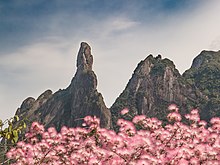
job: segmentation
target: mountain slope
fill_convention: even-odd
[[[202,107],[204,110],[202,113],[202,117],[206,120],[208,120],[213,117],[218,116],[220,116],[220,51],[216,52],[212,51],[202,51],[193,61],[191,68],[184,73],[183,76],[186,80],[188,82],[193,85],[201,91],[208,99],[208,101],[202,103]]]
[[[160,54],[155,58],[151,55],[144,60],[139,63],[127,85],[123,92],[120,95],[112,106],[111,109],[113,123],[114,127],[118,118],[122,117],[119,113],[121,109],[126,108],[130,109],[130,115],[143,114],[147,115],[149,117],[156,117],[160,119],[165,121],[168,113],[167,108],[169,104],[173,103],[177,104],[180,108],[182,114],[188,113],[191,108],[199,107],[201,104],[201,102],[206,100],[206,98],[197,88],[186,81],[180,74],[173,63],[173,62],[168,59],[162,59]]]

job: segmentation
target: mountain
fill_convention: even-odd
[[[119,112],[122,108],[127,108],[131,111],[130,115],[144,114],[150,117],[156,117],[165,121],[167,114],[167,106],[171,103],[177,104],[180,108],[180,113],[185,114],[194,108],[198,108],[202,119],[208,121],[213,117],[220,116],[220,51],[216,52],[212,51],[203,51],[194,59],[191,67],[181,75],[175,67],[172,61],[168,59],[162,59],[161,54],[154,58],[151,54],[144,60],[139,63],[125,89],[116,100],[110,109],[112,114],[113,126],[115,126],[117,119],[122,117]]]
[[[183,76],[186,81],[193,85],[201,91],[207,98],[207,102],[203,102],[201,106],[203,110],[201,113],[202,117],[206,120],[211,120],[209,119],[216,116],[220,116],[220,51],[216,52],[212,51],[202,51],[193,61],[192,65],[190,69],[184,72]]]
[[[88,115],[95,115],[101,119],[101,126],[107,128],[111,128],[111,114],[109,110],[104,103],[102,95],[97,91],[97,79],[95,74],[92,69],[93,61],[93,57],[91,54],[91,50],[90,46],[86,42],[82,42],[78,53],[77,60],[77,70],[69,86],[65,90],[60,90],[53,94],[51,90],[47,90],[36,99],[30,97],[23,101],[21,107],[17,110],[16,114],[22,118],[27,118],[30,122],[37,121],[43,124],[47,127],[54,126],[59,130],[64,125],[71,127],[82,126],[83,118]]]
[[[180,108],[182,114],[189,112],[189,110],[195,107],[200,107],[201,102],[206,101],[206,96],[197,88],[192,84],[186,81],[184,77],[181,76],[179,72],[175,67],[172,61],[168,59],[162,59],[161,54],[154,58],[151,54],[146,59],[140,62],[134,72],[125,89],[116,100],[110,109],[112,114],[113,126],[115,126],[118,118],[122,117],[119,113],[121,109],[126,108],[130,109],[130,116],[145,114],[149,117],[156,117],[161,120],[165,121],[168,113],[167,108],[169,104],[173,103],[177,104]]]
[[[101,118],[101,126],[107,128],[112,128],[117,130],[116,122],[118,118],[122,118],[120,111],[126,107],[130,110],[129,114],[132,116],[144,114],[150,117],[156,117],[166,122],[166,117],[168,113],[167,108],[169,104],[174,103],[179,106],[181,114],[185,114],[194,108],[198,108],[202,119],[208,121],[211,117],[220,116],[220,101],[219,97],[220,93],[220,51],[216,52],[212,51],[203,51],[194,59],[191,67],[181,75],[172,61],[166,58],[164,60],[161,55],[154,57],[151,54],[138,64],[134,72],[127,85],[120,95],[109,109],[105,105],[102,95],[97,90],[97,79],[95,74],[92,69],[93,63],[93,58],[90,46],[86,43],[82,41],[77,57],[77,70],[70,84],[66,89],[57,91],[53,94],[51,90],[47,90],[36,99],[30,97],[23,101],[21,107],[17,110],[16,114],[23,118],[27,118],[30,122],[37,121],[43,124],[47,127],[54,126],[59,130],[64,125],[71,127],[81,126],[85,116],[92,115]]]

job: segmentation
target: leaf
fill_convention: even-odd
[[[18,130],[14,130],[12,131],[13,137],[19,136],[18,135]]]
[[[25,122],[23,122],[23,128],[25,129],[27,127]]]
[[[8,130],[8,132],[12,132],[12,125],[9,125]]]
[[[19,121],[19,116],[17,115],[15,115],[14,118],[16,121]]]
[[[11,141],[13,144],[17,142],[18,140],[18,136],[14,137],[13,138]]]
[[[23,129],[23,126],[20,126],[16,129],[21,130]]]
[[[3,123],[1,119],[0,120],[0,127],[4,126],[3,125]]]
[[[9,132],[9,129],[7,128],[5,128],[3,132],[5,133]]]
[[[12,143],[16,143],[18,140],[18,130],[13,130],[12,134],[13,136],[13,137],[11,141]]]
[[[11,137],[11,133],[7,132],[6,135],[6,137],[5,138],[9,140]]]

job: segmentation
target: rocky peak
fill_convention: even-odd
[[[193,61],[191,68],[184,72],[183,76],[185,80],[189,83],[193,85],[200,90],[200,92],[208,98],[208,100],[204,102],[203,101],[200,107],[200,108],[204,109],[207,111],[203,111],[202,115],[203,119],[208,120],[213,117],[218,116],[220,116],[220,98],[219,100],[220,92],[220,51],[217,52],[213,51],[202,51]]]
[[[202,66],[203,65],[205,65],[211,63],[220,63],[220,51],[217,52],[213,51],[208,51],[204,50],[195,58],[194,58],[191,68],[195,68],[196,69]]]
[[[180,74],[176,68],[173,62],[168,59],[163,59],[161,55],[154,57],[150,54],[146,59],[140,62],[134,72],[126,87],[120,96],[116,100],[111,109],[114,127],[118,118],[122,117],[119,113],[121,109],[126,108],[130,109],[132,115],[140,114],[144,114],[150,117],[157,117],[160,119],[165,120],[168,113],[166,109],[170,103],[175,103],[185,108],[189,102],[195,102],[196,105],[197,94],[194,89],[188,84],[184,84]]]
[[[47,90],[41,94],[37,99],[37,101],[42,102],[42,103],[49,99],[52,95],[53,93],[51,90]]]
[[[41,94],[37,99],[32,98],[34,97],[29,97],[23,101],[20,107],[20,108],[17,109],[16,114],[17,115],[21,118],[23,119],[25,118],[31,121],[33,121],[37,120],[38,114],[35,114],[36,110],[43,106],[50,98],[53,95],[51,90],[47,90]]]
[[[133,77],[140,79],[145,79],[146,77],[153,78],[163,77],[166,81],[166,83],[168,78],[174,76],[179,78],[180,74],[179,72],[176,68],[173,62],[168,59],[162,59],[162,56],[160,55],[154,57],[151,55],[149,55],[149,56],[139,63],[133,74]],[[132,78],[131,80],[133,80]],[[133,83],[132,81],[131,83]]]
[[[152,60],[153,62],[154,57],[151,55],[149,55],[149,56],[139,63],[136,68],[134,72],[134,74],[141,76],[145,76],[149,74],[153,65]]]
[[[84,117],[89,115],[93,116],[97,116],[101,121],[101,126],[106,128],[110,128],[111,124],[111,114],[109,110],[104,103],[102,95],[96,90],[97,84],[97,79],[95,74],[92,69],[93,60],[93,56],[91,54],[91,50],[90,46],[86,43],[82,41],[77,57],[77,71],[70,84],[66,89],[57,91],[52,95],[52,91],[48,90],[39,96],[37,100],[31,99],[26,100],[21,108],[24,107],[28,107],[24,113],[20,114],[21,111],[17,111],[17,114],[28,118],[31,122],[38,121],[43,124],[47,127],[54,126],[59,130],[63,125],[70,127],[82,126],[83,120]]]
[[[97,78],[93,70],[92,71],[93,61],[93,57],[91,53],[91,48],[87,43],[83,42],[80,44],[80,48],[77,57],[77,70],[75,76],[74,76],[70,85],[70,92],[77,90],[75,89],[80,89],[87,92],[90,91],[95,91],[97,87]]]
[[[31,108],[33,104],[35,101],[35,99],[33,97],[29,97],[23,101],[20,108],[20,111],[23,112]]]
[[[81,71],[88,70],[92,70],[93,60],[93,56],[91,54],[91,49],[89,45],[87,43],[83,42],[82,42],[78,53],[77,60],[77,70]]]

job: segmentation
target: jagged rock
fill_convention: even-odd
[[[30,121],[37,121],[43,124],[47,127],[54,126],[59,130],[63,125],[70,127],[82,126],[83,118],[88,115],[96,116],[101,119],[101,127],[110,128],[111,126],[111,114],[109,110],[104,103],[102,95],[97,91],[97,79],[95,74],[92,69],[93,60],[93,56],[91,54],[91,50],[90,46],[86,43],[82,42],[78,53],[77,60],[77,71],[70,84],[66,89],[60,90],[53,94],[49,91],[44,92],[36,101],[28,99],[32,103],[28,104],[29,106],[20,106],[23,107],[27,107],[24,113],[21,114],[21,110],[17,111],[17,115],[24,117],[28,117]],[[23,105],[28,105],[26,103]]]
[[[53,94],[49,89],[36,99],[30,97],[25,100],[17,111],[16,114],[23,118],[28,118],[29,122],[38,121],[47,127],[54,126],[59,130],[64,125],[71,127],[81,126],[84,117],[88,115],[94,115],[101,118],[101,126],[107,128],[112,128],[117,129],[116,124],[117,119],[122,117],[119,112],[124,108],[129,108],[131,117],[140,114],[144,114],[150,117],[156,117],[166,122],[166,117],[168,113],[167,106],[172,103],[176,104],[180,107],[180,111],[183,115],[188,112],[193,108],[199,107],[199,109],[203,119],[208,120],[212,117],[216,116],[220,116],[220,101],[219,97],[220,93],[220,51],[216,52],[210,51],[202,51],[193,61],[191,68],[181,75],[171,60],[167,59],[163,59],[161,54],[154,58],[152,54],[139,63],[126,87],[109,110],[105,105],[102,95],[97,90],[97,79],[95,74],[92,69],[93,63],[93,57],[91,53],[91,47],[86,43],[82,41],[77,57],[77,70],[70,84],[66,89],[57,91]]]
[[[32,97],[28,97],[28,98],[24,100],[20,108],[20,111],[24,111],[23,112],[31,108],[33,105],[35,101],[36,100]]]
[[[37,116],[34,115],[35,111],[43,105],[52,95],[52,91],[51,90],[47,90],[41,94],[37,99],[38,100],[33,99],[35,98],[29,97],[23,101],[23,102],[20,108],[18,108],[17,112],[16,110],[16,115],[20,116],[22,118],[26,118],[31,121],[37,120]]]
[[[120,112],[123,108],[128,108],[130,111],[130,115],[144,114],[150,117],[156,117],[162,120],[165,120],[168,113],[167,108],[170,103],[174,103],[180,106],[181,113],[185,113],[189,111],[189,108],[199,106],[199,99],[206,99],[198,90],[188,83],[183,79],[173,63],[173,62],[167,59],[162,59],[161,54],[155,58],[151,55],[144,60],[139,63],[127,85],[125,89],[116,100],[111,109],[113,124],[115,127],[117,119],[121,117]]]
[[[80,70],[92,70],[93,60],[93,56],[91,54],[91,49],[89,45],[87,43],[83,42],[82,41],[80,49],[78,53],[77,62],[77,69]]]

